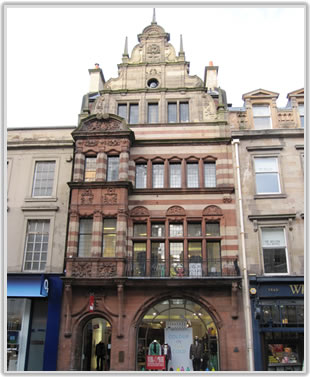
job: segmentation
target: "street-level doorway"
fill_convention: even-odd
[[[83,330],[82,352],[81,359],[81,370],[86,371],[94,371],[99,370],[108,371],[110,370],[111,350],[111,331],[112,329],[110,323],[106,320],[102,318],[96,317],[87,322]]]
[[[154,363],[154,369],[149,368],[152,362],[165,362],[165,370],[172,371],[215,371],[220,370],[218,335],[217,329],[212,318],[205,308],[198,303],[182,298],[172,298],[157,303],[150,308],[144,315],[140,323],[137,337],[136,370],[140,371],[147,370],[155,370],[157,366]],[[166,356],[158,358],[150,357],[154,355]]]

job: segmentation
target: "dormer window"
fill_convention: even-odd
[[[253,114],[254,128],[257,130],[263,129],[267,129],[271,128],[271,123],[270,106],[266,104],[253,104],[252,106]]]

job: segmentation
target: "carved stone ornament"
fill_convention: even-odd
[[[145,216],[149,216],[149,212],[147,208],[140,206],[133,208],[130,212],[130,216],[133,217]]]
[[[84,204],[92,204],[94,196],[91,189],[88,189],[84,190],[81,194],[81,203]]]
[[[108,193],[103,195],[103,204],[108,205],[112,205],[117,204],[117,194],[115,193]]]
[[[99,114],[97,114],[97,118],[86,121],[81,129],[83,131],[91,132],[102,131],[118,131],[122,130],[121,123],[121,122],[114,119],[105,119],[104,115],[107,115],[103,113],[102,117],[98,117]],[[102,119],[97,119],[100,118]]]
[[[185,212],[184,208],[183,208],[179,206],[173,206],[169,208],[166,213],[167,216],[185,216],[186,213]]]
[[[223,202],[226,203],[231,203],[232,201],[231,195],[229,194],[225,194],[223,197]]]
[[[211,206],[206,207],[203,212],[204,217],[205,216],[209,216],[212,215],[212,216],[216,215],[217,216],[222,215],[222,211],[219,207],[214,205],[209,205]]]
[[[91,262],[78,262],[72,264],[72,277],[78,278],[89,277],[91,276],[92,269],[92,265]]]
[[[98,145],[98,141],[96,140],[86,140],[84,144],[84,146],[89,147],[93,147]]]
[[[116,264],[114,263],[101,262],[103,263],[98,263],[97,272],[99,277],[115,277],[117,273]]]
[[[104,107],[104,96],[100,96],[100,97],[96,99],[94,109],[94,113],[103,113]]]

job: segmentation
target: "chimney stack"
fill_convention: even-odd
[[[218,88],[218,66],[213,66],[213,61],[210,61],[208,66],[205,67],[205,71],[204,86],[209,90],[213,90],[216,88]]]
[[[93,69],[89,69],[90,78],[89,93],[98,92],[103,89],[105,81],[102,71],[98,63],[95,63],[95,68]]]

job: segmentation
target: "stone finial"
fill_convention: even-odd
[[[184,56],[183,41],[182,35],[180,35],[180,50],[179,54],[180,56]]]
[[[153,8],[153,17],[151,25],[152,24],[157,24],[156,19],[155,8]]]

